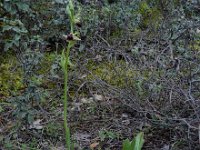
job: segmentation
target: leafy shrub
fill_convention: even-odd
[[[83,23],[83,27],[81,30],[81,35],[85,36],[87,35],[88,37],[93,36],[93,38],[98,39],[99,37],[94,35],[99,35],[106,39],[107,41],[112,42],[112,39],[108,39],[114,35],[119,35],[118,38],[119,38],[125,34],[123,33],[129,31],[134,31],[135,29],[138,25],[140,21],[140,16],[136,13],[139,7],[138,3],[140,2],[137,0],[136,1],[126,2],[118,2],[110,4],[104,3],[106,4],[101,4],[101,5],[97,3],[93,4],[92,7],[90,5],[82,6],[82,8],[81,19]]]
[[[0,44],[4,46],[4,50],[12,49],[16,50],[20,48],[22,51],[30,47],[34,49],[35,42],[39,42],[44,45],[43,40],[47,40],[51,37],[56,36],[60,34],[66,30],[65,25],[66,27],[66,21],[65,8],[63,7],[64,1],[53,1],[45,2],[40,0],[36,2],[34,1],[22,1],[18,0],[12,1],[9,0],[1,2],[0,9],[2,10],[0,13],[1,17],[0,22],[0,27],[1,31],[0,35],[2,38]],[[54,9],[59,7],[58,11]],[[40,36],[41,34],[46,35],[41,37]]]
[[[8,101],[12,103],[16,109],[13,111],[13,115],[17,116],[17,118],[23,121],[27,122],[31,124],[39,111],[38,107],[45,99],[45,98],[48,94],[48,93],[44,91],[43,87],[39,86],[41,85],[42,75],[41,76],[37,74],[38,70],[41,68],[40,63],[43,56],[41,53],[28,51],[21,55],[21,62],[22,62],[21,66],[23,89],[20,93],[13,93],[11,99],[10,97]]]

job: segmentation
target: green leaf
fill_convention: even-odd
[[[0,113],[4,111],[4,110],[0,105]]]
[[[131,150],[131,144],[129,140],[130,139],[127,139],[123,141],[123,149],[121,150]]]
[[[144,134],[145,133],[141,132],[138,134],[137,135],[134,139],[132,143],[132,146],[134,146],[134,149],[132,150],[141,150],[144,143]]]
[[[107,136],[111,139],[113,139],[117,137],[115,133],[111,131],[107,131]]]
[[[4,3],[4,4],[3,6],[5,10],[12,13],[13,15],[16,11],[17,10],[12,10],[12,7],[10,3]]]
[[[69,0],[69,8],[72,14],[74,14],[74,6],[72,0]]]
[[[4,51],[6,51],[10,49],[13,45],[13,43],[11,42],[6,42],[4,46]]]
[[[104,131],[100,131],[99,134],[100,140],[103,141],[105,140],[106,136],[105,132]]]
[[[34,119],[34,118],[33,114],[29,113],[27,117],[28,123],[31,124],[33,123]]]
[[[15,4],[17,5],[17,7],[22,10],[26,12],[29,10],[29,5],[24,3],[25,2],[19,2]]]
[[[145,133],[141,132],[138,134],[137,135],[132,141],[129,141],[129,139],[124,140],[123,143],[123,148],[122,146],[123,149],[121,150],[141,150],[144,143],[144,140],[143,136],[144,138],[144,134]]]
[[[66,63],[66,58],[65,54],[65,50],[64,48],[62,52],[60,64],[63,70],[65,70],[65,69],[66,65],[65,67]]]
[[[67,127],[66,131],[67,141],[68,149],[71,149],[71,144],[70,131],[69,127]]]
[[[14,26],[5,25],[7,26],[3,26],[3,30],[2,31],[4,32],[12,29],[13,27]]]
[[[13,27],[12,30],[18,33],[27,33],[27,30],[25,28]]]

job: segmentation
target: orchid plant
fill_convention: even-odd
[[[66,8],[67,14],[69,15],[70,25],[70,33],[67,35],[63,35],[63,38],[67,40],[68,44],[66,48],[63,49],[61,57],[61,65],[63,70],[64,76],[64,123],[65,135],[66,145],[68,150],[74,150],[73,145],[71,142],[70,132],[70,128],[69,128],[67,119],[68,113],[67,114],[68,102],[68,95],[67,97],[68,91],[68,72],[69,66],[72,66],[72,64],[70,61],[70,50],[75,44],[78,40],[81,40],[78,37],[78,32],[75,32],[75,25],[78,23],[80,23],[78,16],[79,15],[75,15],[73,0],[69,0],[69,2]]]

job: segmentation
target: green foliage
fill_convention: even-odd
[[[103,130],[101,130],[99,133],[100,140],[103,141],[108,138],[109,139],[118,139],[119,137],[120,136],[116,133],[111,131]]]
[[[7,50],[12,47],[19,47],[20,43],[20,39],[22,40],[27,33],[28,32],[24,25],[17,15],[18,12],[25,13],[31,12],[28,4],[20,1],[15,0],[14,3],[10,1],[4,1],[1,6],[2,11],[0,14],[2,16],[0,21],[1,23],[1,31],[0,36],[5,40],[0,42],[2,42],[6,45],[4,45],[4,50]]]
[[[200,51],[200,40],[196,39],[198,40],[195,40],[192,44],[191,42],[190,48],[195,50],[196,51]]]
[[[162,14],[157,6],[155,5],[152,7],[150,7],[148,3],[146,2],[148,1],[143,1],[139,4],[139,8],[138,13],[141,14],[141,21],[139,26],[142,28],[146,28],[150,27],[151,29],[156,30],[158,29],[161,22],[162,16]]]
[[[138,134],[137,135],[131,142],[129,139],[127,139],[124,141],[123,142],[123,148],[121,149],[126,150],[141,150],[143,146],[144,142],[144,133],[141,132]]]
[[[10,54],[4,54],[4,59],[2,56],[0,59],[1,63],[0,64],[0,68],[1,72],[0,73],[0,93],[1,97],[7,97],[11,95],[11,93],[17,92],[19,89],[23,88],[22,75],[22,70],[18,68],[14,67],[18,65],[16,58]],[[12,57],[12,62],[10,62],[10,60]]]
[[[121,2],[117,1],[116,3],[112,3],[112,5],[106,4],[99,6],[96,2],[92,7],[90,6],[82,6],[81,20],[82,20],[84,28],[82,29],[81,30],[81,34],[84,36],[92,36],[96,33],[100,34],[105,39],[110,42],[113,42],[112,39],[119,39],[126,35],[125,34],[126,31],[134,31],[136,27],[138,27],[139,21],[140,23],[140,18],[138,14],[137,13],[138,8],[139,0],[128,2],[123,1]],[[93,36],[94,40],[95,39],[99,37]],[[115,35],[120,35],[118,36]]]
[[[48,136],[55,138],[59,138],[60,133],[61,133],[63,128],[60,123],[52,122],[49,123],[45,126],[44,131]]]
[[[31,48],[35,47],[35,41],[39,42],[40,44],[44,44],[43,40],[47,38],[55,35],[60,34],[66,29],[65,21],[66,18],[64,5],[65,3],[64,1],[52,2],[51,1],[47,2],[40,0],[36,2],[34,1],[16,0],[12,1],[9,0],[1,2],[0,11],[0,31],[1,29],[0,36],[3,38],[0,40],[0,44],[5,48],[2,50],[6,51],[10,49],[18,51],[19,50],[25,50],[31,46]],[[39,35],[43,37],[38,39]],[[60,9],[55,9],[55,7],[58,8]]]
[[[123,61],[116,63],[115,61],[111,61],[109,62],[103,62],[97,65],[95,62],[89,62],[87,66],[87,67],[92,73],[92,74],[87,76],[88,79],[90,80],[95,79],[95,76],[114,86],[124,88],[127,86],[126,79],[127,78],[133,78],[137,76],[139,72],[135,71],[134,68],[129,68],[125,61]],[[130,80],[131,83],[127,83],[129,84],[133,84],[134,80]]]
[[[11,150],[14,150],[14,147],[13,149],[14,145],[9,141],[6,141],[4,147]]]
[[[122,89],[133,88],[135,93],[138,97],[143,98],[152,92],[155,93],[159,94],[162,88],[163,87],[159,84],[155,83],[155,82],[159,77],[161,75],[164,73],[158,70],[156,71],[152,71],[148,69],[141,71],[132,66],[127,64],[124,60],[120,60],[122,61],[114,61],[102,62],[98,64],[95,63],[97,62],[89,61],[87,65],[87,69],[92,73],[86,76],[86,78],[90,81],[94,80],[98,78],[115,87]],[[154,80],[148,84],[148,90],[145,84],[149,79]]]
[[[7,100],[10,102],[14,105],[14,108],[13,115],[23,122],[29,123],[30,124],[33,122],[39,111],[37,106],[43,102],[44,102],[46,97],[48,96],[48,92],[44,91],[43,87],[40,87],[42,79],[42,76],[38,75],[37,73],[41,66],[40,67],[40,62],[43,57],[43,55],[39,53],[35,52],[27,51],[21,56],[22,67],[21,68],[22,76],[23,90],[19,93],[13,93],[11,97]]]

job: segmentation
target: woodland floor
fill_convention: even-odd
[[[121,149],[122,141],[127,138],[131,139],[140,131],[144,132],[145,136],[145,140],[144,149],[151,150],[188,149],[188,142],[185,138],[185,130],[187,130],[187,124],[182,124],[179,122],[176,124],[170,123],[170,120],[163,119],[162,113],[156,112],[153,117],[147,110],[138,109],[146,103],[141,102],[139,103],[133,96],[132,103],[128,104],[126,100],[130,98],[121,99],[120,97],[130,96],[118,87],[107,83],[114,80],[118,80],[120,79],[113,74],[113,68],[120,68],[119,64],[124,65],[121,60],[114,61],[104,60],[103,54],[99,54],[95,56],[87,57],[83,54],[79,60],[79,64],[84,64],[86,60],[91,68],[91,64],[95,65],[95,69],[88,68],[88,64],[84,65],[78,65],[74,68],[70,69],[69,109],[68,110],[69,114],[68,118],[71,130],[71,134],[77,149],[102,149],[119,150]],[[45,91],[48,91],[48,95],[41,103],[33,102],[24,107],[33,107],[36,112],[34,113],[32,123],[28,123],[26,119],[19,119],[20,117],[16,114],[16,105],[12,105],[12,100],[10,101],[11,94],[9,93],[10,97],[2,94],[1,99],[2,103],[1,107],[0,126],[0,144],[1,150],[15,150],[19,149],[26,150],[36,150],[40,149],[45,150],[64,150],[63,110],[62,93],[63,84],[62,83],[62,73],[52,78],[49,74],[51,74],[53,64],[55,63],[57,57],[55,52],[45,54],[44,58],[50,62],[44,61],[41,67],[47,69],[43,72],[42,83],[39,87]],[[23,94],[25,91],[23,86],[16,92]],[[19,63],[7,61],[8,64],[15,65]],[[195,149],[198,149],[198,145],[189,145]],[[105,78],[102,73],[106,70],[109,70],[105,74]],[[11,67],[8,71],[15,73]],[[100,73],[100,79],[97,75],[96,72]],[[195,137],[192,141],[199,140]],[[100,65],[101,71],[97,70]],[[112,78],[109,81],[106,77]],[[104,62],[109,62],[110,66]],[[101,64],[105,64],[102,68]],[[114,83],[112,84],[116,85],[119,83]],[[93,76],[90,75],[92,71]]]

